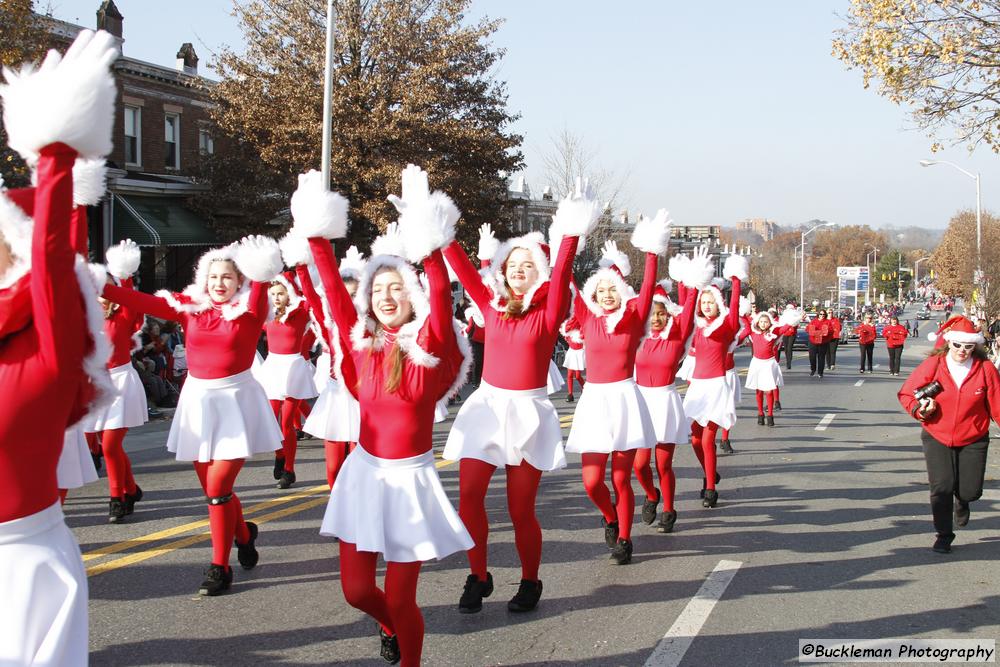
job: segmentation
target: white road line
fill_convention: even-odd
[[[862,380],[858,380],[854,385],[855,387],[859,387],[863,385],[865,381],[864,379],[860,379]]]
[[[876,369],[880,368],[880,364],[874,364],[873,369]]]
[[[643,667],[677,667],[681,662],[685,654],[742,564],[738,561],[722,560],[709,575],[696,594],[689,602],[663,637],[645,663]]]
[[[825,431],[830,423],[832,422],[835,417],[835,413],[827,413],[820,421],[815,428],[816,431]]]

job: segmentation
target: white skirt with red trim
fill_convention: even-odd
[[[282,400],[286,398],[303,399],[315,398],[318,394],[314,380],[314,371],[308,362],[299,353],[287,354],[270,353],[264,360],[256,375],[259,382],[263,387],[269,400]]]
[[[653,447],[656,441],[652,420],[636,384],[632,378],[616,382],[600,383],[589,381],[585,384],[577,404],[566,446],[566,452],[579,453],[606,453]]]
[[[770,391],[783,386],[783,376],[780,366],[774,358],[764,359],[753,357],[749,365],[745,385],[747,389],[753,390]]]
[[[358,442],[360,430],[360,408],[358,402],[346,387],[332,377],[328,377],[325,385],[302,428],[304,432],[320,439],[332,441]]]
[[[537,469],[544,471],[556,470],[566,466],[559,416],[548,397],[546,387],[526,390],[511,390],[494,387],[483,381],[478,389],[466,399],[455,418],[442,457],[448,460],[477,459],[498,467],[509,465],[516,466],[525,461]]]
[[[582,349],[567,349],[564,358],[563,367],[569,370],[584,371],[586,368],[585,351]]]
[[[333,487],[320,529],[320,535],[337,537],[343,542],[354,544],[359,551],[382,553],[386,562],[410,562],[444,558],[453,553],[470,549],[474,543],[442,487],[432,451],[404,459],[386,459],[373,456],[359,444],[347,457]]]
[[[63,448],[57,464],[57,477],[58,487],[62,489],[76,489],[99,479],[82,427],[78,425],[65,431]]]
[[[702,426],[707,426],[709,422],[713,422],[723,429],[729,429],[736,423],[736,416],[735,408],[736,400],[736,392],[739,387],[738,377],[734,383],[735,373],[727,372],[726,376],[704,379],[691,378],[683,402],[683,408],[686,416],[691,422],[696,422]]]
[[[669,444],[687,443],[690,432],[690,421],[685,414],[682,399],[674,385],[670,384],[662,387],[649,387],[637,385],[640,394],[649,412],[657,443]]]

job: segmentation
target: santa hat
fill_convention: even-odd
[[[505,303],[513,297],[505,280],[506,262],[511,253],[518,248],[527,250],[531,255],[539,275],[537,281],[522,298],[522,313],[531,307],[533,299],[540,287],[550,280],[550,248],[545,242],[545,237],[539,232],[532,232],[525,235],[508,240],[501,243],[490,261],[488,277],[484,282],[492,289],[494,296],[491,305],[494,309],[502,312],[506,310]]]
[[[663,305],[670,316],[677,316],[683,311],[683,307],[673,302],[669,296],[673,283],[669,278],[663,280],[658,283],[654,290],[652,300]]]
[[[942,324],[938,330],[928,334],[928,340],[935,343],[936,348],[941,346],[946,342],[983,344],[986,340],[979,328],[969,319],[960,315],[951,318]]]

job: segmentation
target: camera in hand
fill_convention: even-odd
[[[914,391],[914,397],[919,401],[926,399],[931,399],[940,394],[943,389],[942,385],[937,381],[935,380],[915,390]]]

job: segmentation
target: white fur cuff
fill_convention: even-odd
[[[105,158],[87,159],[78,158],[75,162],[73,168],[73,198],[75,206],[93,206],[99,203],[106,191],[107,168]]]
[[[443,192],[435,191],[427,198],[409,202],[399,217],[399,228],[402,234],[407,258],[412,262],[417,262],[430,255],[433,251],[447,246],[454,238],[454,227],[460,216],[459,211],[452,200]]]
[[[252,281],[261,282],[269,282],[280,273],[283,267],[283,263],[278,243],[273,239],[262,236],[247,236],[236,245],[235,252],[235,261],[240,271]]]
[[[282,257],[285,265],[289,267],[294,267],[300,265],[307,265],[312,263],[312,256],[307,239],[293,232],[288,232],[279,242]]]
[[[305,238],[320,237],[330,239],[342,238],[347,234],[349,202],[340,194],[327,190],[323,182],[321,173],[315,170],[311,170],[299,176],[299,184],[290,201],[290,208],[294,222],[294,232]]]
[[[723,271],[723,276],[728,279],[735,278],[741,281],[746,281],[748,276],[749,263],[745,256],[733,254],[729,256],[726,260]]]
[[[123,280],[133,275],[139,269],[141,253],[139,246],[129,239],[121,241],[118,245],[109,247],[106,252],[107,271],[118,280]]]

